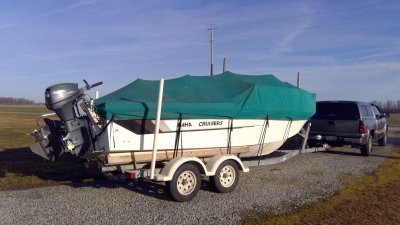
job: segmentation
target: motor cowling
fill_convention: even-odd
[[[74,105],[77,100],[80,96],[82,94],[77,84],[71,83],[61,83],[48,87],[45,92],[45,102],[48,109],[53,111],[59,116],[62,121],[67,121],[75,119]]]

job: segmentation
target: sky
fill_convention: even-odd
[[[196,75],[210,75],[210,25],[215,26],[214,70],[216,74],[222,72],[223,57],[227,57],[227,71],[245,74],[274,74],[278,79],[295,84],[298,71],[301,77],[300,87],[317,94],[317,100],[342,100],[379,101],[400,99],[400,0],[340,0],[332,1],[302,0],[284,1],[263,0],[241,1],[237,0],[203,1],[188,0],[184,1],[86,0],[0,0],[0,97],[22,97],[39,102],[44,102],[44,90],[54,84],[68,82],[82,84],[83,78],[92,83],[102,81],[103,85],[97,88],[102,96],[126,85],[138,78],[151,80],[174,78],[187,74]]]

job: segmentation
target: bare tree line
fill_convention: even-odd
[[[382,112],[393,113],[400,113],[400,100],[389,100],[385,101],[373,101],[372,103],[378,106]],[[35,104],[33,100],[30,100],[25,98],[5,97],[0,97],[0,105],[30,105]]]
[[[27,98],[23,98],[7,97],[0,97],[0,105],[30,105],[35,104],[34,101],[26,99]]]
[[[377,105],[380,109],[382,112],[391,113],[400,113],[400,100],[388,100],[386,101],[373,101],[373,104]]]

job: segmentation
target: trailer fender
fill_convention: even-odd
[[[207,162],[206,168],[210,175],[208,176],[214,176],[220,164],[221,165],[224,161],[228,160],[232,160],[236,162],[240,170],[241,170],[244,172],[249,172],[249,168],[244,166],[242,162],[237,156],[231,155],[217,155],[213,157]]]
[[[195,157],[176,157],[168,162],[163,168],[160,173],[156,175],[155,180],[160,181],[171,181],[177,169],[182,165],[186,163],[192,163],[198,166],[201,174],[205,174],[206,176],[210,176],[205,165],[199,158]]]

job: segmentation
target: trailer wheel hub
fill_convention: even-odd
[[[234,183],[236,174],[235,175],[235,171],[232,166],[228,165],[227,165],[223,167],[220,173],[220,182],[223,187],[229,187]]]
[[[191,171],[185,171],[181,173],[177,181],[177,185],[179,193],[183,195],[188,195],[194,191],[197,182],[195,174]]]

